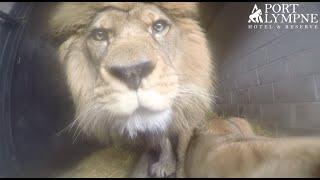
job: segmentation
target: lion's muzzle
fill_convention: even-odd
[[[125,83],[130,89],[137,90],[139,87],[143,78],[147,76],[153,71],[154,67],[155,67],[153,63],[147,60],[143,61],[140,61],[139,63],[128,65],[116,65],[109,67],[107,67],[107,69],[111,74]]]

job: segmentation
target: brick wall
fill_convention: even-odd
[[[216,111],[220,114],[245,117],[252,121],[257,121],[271,127],[295,130],[320,130],[320,29],[316,30],[248,30],[247,25],[247,19],[253,7],[254,3],[227,3],[221,11],[216,19],[208,31],[208,36],[212,45],[217,65],[219,79],[218,96],[217,100]],[[300,6],[304,8],[306,12],[320,13],[320,3],[300,3]],[[215,47],[220,45],[224,47]]]

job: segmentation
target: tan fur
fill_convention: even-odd
[[[285,138],[270,138],[255,136],[248,122],[243,119],[236,118],[232,120],[240,128],[235,128],[227,121],[214,121],[208,131],[204,131],[193,138],[189,146],[186,163],[186,167],[187,177],[315,177],[319,176],[320,164],[320,138],[303,137]],[[238,132],[241,128],[241,133]]]
[[[50,26],[50,32],[53,38],[63,39],[63,43],[59,46],[60,59],[65,69],[68,83],[77,109],[76,114],[76,119],[73,125],[79,128],[90,137],[97,137],[102,143],[139,144],[140,138],[132,139],[125,137],[118,132],[125,122],[115,118],[114,115],[132,112],[130,107],[134,107],[135,101],[131,100],[133,96],[125,85],[105,71],[103,67],[128,62],[123,59],[135,60],[142,55],[149,57],[156,66],[154,70],[142,83],[142,87],[146,89],[150,88],[158,94],[162,101],[145,101],[149,106],[155,109],[162,109],[168,106],[172,109],[172,122],[166,132],[166,138],[178,136],[178,145],[174,151],[177,151],[177,177],[183,176],[185,152],[194,129],[201,124],[204,119],[205,113],[209,108],[214,91],[215,71],[210,55],[205,36],[197,20],[198,14],[197,3],[166,2],[152,3],[120,2],[107,2],[85,3],[60,3],[56,8],[49,22]],[[101,62],[95,62],[88,57],[88,52],[94,54],[101,50],[96,44],[85,38],[87,31],[95,25],[107,27],[112,26],[122,27],[123,29],[117,33],[122,33],[123,37],[113,36],[108,47],[108,51]],[[164,44],[159,48],[154,48],[157,44],[148,36],[148,32],[142,31],[140,27],[150,24],[158,15],[173,21]],[[125,22],[125,17],[122,13],[110,12],[105,9],[111,7],[132,13],[131,20]],[[106,108],[114,113],[103,112]],[[166,144],[167,140],[162,141]]]
[[[235,133],[245,137],[251,137],[255,136],[250,124],[245,119],[234,117],[233,117],[226,120],[222,119],[215,119],[209,122],[208,121],[209,125],[206,129],[205,133],[208,133],[218,135],[224,135],[233,134]]]

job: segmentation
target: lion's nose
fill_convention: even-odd
[[[125,82],[130,89],[132,89],[137,90],[140,85],[142,79],[147,76],[152,72],[154,68],[154,64],[152,62],[148,61],[144,61],[137,64],[127,65],[116,65],[109,67],[109,70],[112,75],[116,77]]]

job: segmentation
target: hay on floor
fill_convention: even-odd
[[[76,178],[90,178],[88,177],[97,178],[118,178],[127,177],[128,172],[130,171],[134,164],[137,160],[137,154],[121,149],[114,147],[103,149],[97,151],[93,153],[81,160],[73,167],[58,175],[57,177]]]

